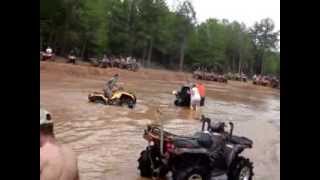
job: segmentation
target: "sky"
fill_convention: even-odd
[[[280,30],[280,0],[191,0],[196,12],[197,16],[198,23],[204,22],[207,18],[226,19],[230,21],[235,20],[239,22],[243,22],[247,27],[251,27],[255,22],[265,18],[270,18],[274,21],[275,25],[275,30]],[[174,7],[178,4],[179,0],[166,0],[170,8]]]

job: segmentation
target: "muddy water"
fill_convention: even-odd
[[[142,137],[143,130],[147,123],[156,121],[155,110],[161,104],[162,118],[166,129],[177,134],[190,135],[202,127],[198,119],[201,113],[206,115],[217,121],[233,121],[235,125],[235,133],[249,137],[254,141],[253,149],[245,151],[244,155],[250,158],[254,162],[255,180],[280,180],[280,96],[279,91],[267,88],[254,86],[249,83],[232,82],[226,85],[212,82],[205,82],[207,90],[206,106],[198,113],[192,112],[187,109],[173,107],[173,97],[171,91],[178,88],[183,83],[182,79],[164,71],[143,70],[136,73],[113,69],[106,72],[101,72],[89,67],[74,67],[69,65],[41,63],[41,103],[52,113],[56,124],[55,130],[58,140],[72,147],[78,153],[80,176],[81,180],[107,180],[111,179],[136,180],[141,180],[137,170],[137,159],[141,150],[145,149],[146,143]],[[136,92],[138,99],[137,107],[132,110],[124,107],[106,106],[88,103],[87,98],[88,93],[92,91],[99,91],[105,80],[110,77],[111,73],[120,72],[120,83],[125,84],[125,88]]]

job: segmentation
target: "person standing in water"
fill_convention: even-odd
[[[196,111],[197,111],[199,106],[200,106],[201,97],[199,93],[198,89],[195,84],[193,84],[191,90],[191,97],[190,108]]]
[[[200,82],[201,83],[197,83],[196,87],[197,87],[201,98],[200,102],[200,106],[204,106],[205,100],[205,86]]]
[[[40,180],[79,180],[78,167],[77,162],[77,158],[74,152],[68,147],[57,142],[54,135],[54,130],[53,132],[54,127],[53,122],[51,118],[51,114],[47,111],[40,107]]]

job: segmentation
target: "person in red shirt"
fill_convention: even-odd
[[[204,106],[205,98],[205,86],[201,83],[197,83],[197,85],[196,86],[198,90],[201,97],[200,106]]]

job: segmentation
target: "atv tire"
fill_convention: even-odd
[[[100,104],[106,105],[107,103],[104,101],[100,99],[98,99],[94,101],[95,103]]]
[[[175,106],[179,106],[179,101],[177,100],[174,101]]]
[[[134,108],[135,104],[134,100],[132,98],[125,95],[121,97],[120,100],[119,104],[122,106],[124,104],[126,104],[128,107],[129,108],[131,109]]]
[[[105,105],[108,103],[106,102],[102,99],[98,97],[89,97],[88,100],[89,98],[89,102],[91,102]]]
[[[128,108],[132,109],[133,107],[134,109],[134,99],[133,101],[130,97],[130,99],[127,99],[126,104],[127,102]]]
[[[206,167],[202,165],[198,164],[199,165],[194,165],[190,167],[183,169],[179,169],[174,172],[172,176],[173,178],[173,180],[210,180],[210,170]]]
[[[253,164],[249,159],[242,157],[238,157],[238,158],[234,160],[234,161],[231,165],[228,176],[228,180],[252,180],[253,174],[254,176],[253,169]]]
[[[143,150],[140,154],[140,158],[138,160],[138,168],[140,171],[140,176],[143,177],[152,177],[151,160],[149,158],[148,152],[145,150]]]

